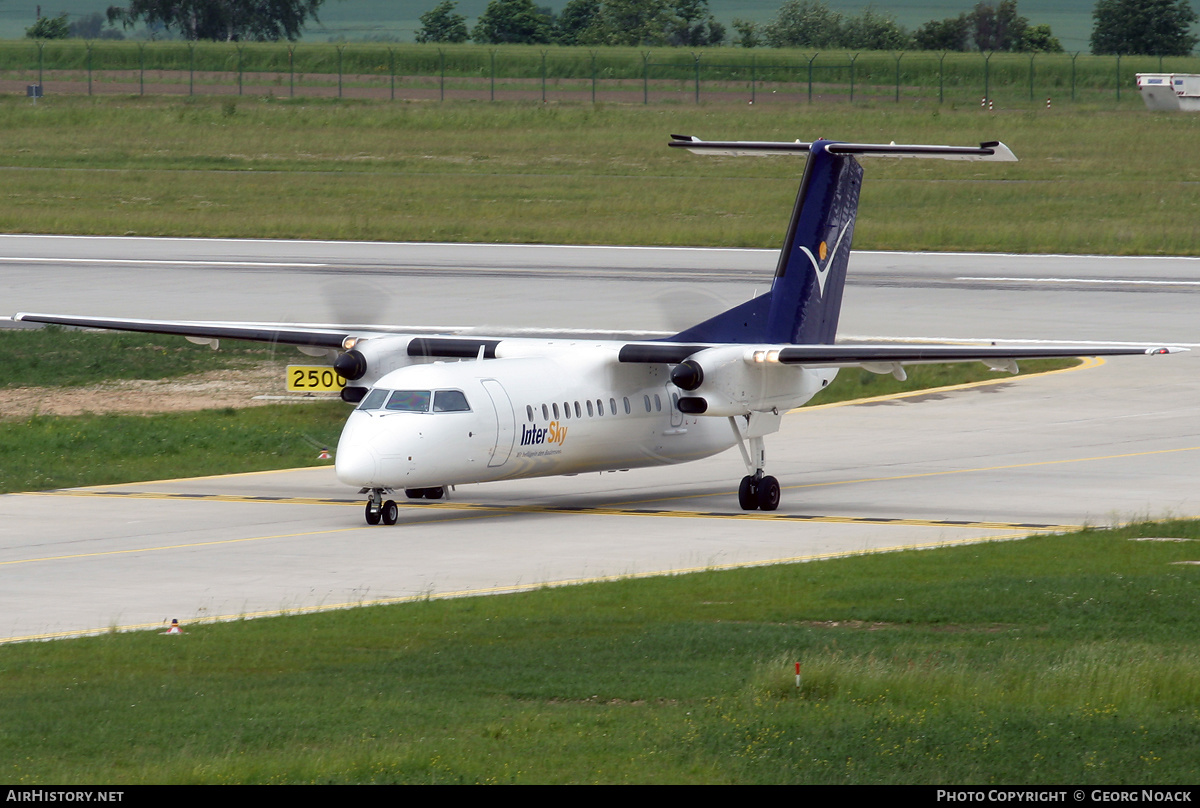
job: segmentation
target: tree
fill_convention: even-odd
[[[602,8],[602,23],[606,44],[632,46],[667,45],[668,28],[672,20],[672,9],[667,0],[604,0]]]
[[[315,20],[323,0],[133,0],[128,7],[108,7],[107,20],[113,24],[120,22],[126,29],[143,20],[148,26],[160,25],[167,30],[176,30],[188,40],[253,41],[295,40],[300,35],[302,27],[310,16]]]
[[[904,28],[900,27],[891,17],[877,12],[869,5],[860,15],[848,18],[842,27],[838,46],[846,48],[866,50],[903,50],[911,45],[912,39]]]
[[[604,33],[602,29],[602,10],[600,0],[570,0],[556,19],[555,30],[555,40],[561,45],[578,45],[597,44],[604,41]]]
[[[970,28],[966,13],[957,17],[947,18],[941,21],[932,20],[924,24],[915,31],[913,37],[915,47],[921,50],[966,52],[970,49]]]
[[[454,0],[445,0],[419,17],[422,27],[417,31],[415,38],[417,43],[438,43],[442,42],[455,43],[465,42],[469,37],[465,16],[455,12],[457,4]]]
[[[1028,19],[1017,14],[1017,0],[1000,0],[998,7],[985,2],[979,2],[967,18],[976,49],[980,51],[1016,51],[1028,26]]]
[[[54,39],[63,39],[69,36],[68,14],[64,12],[59,17],[39,17],[33,26],[26,29],[26,37],[43,40]]]
[[[1017,49],[1024,52],[1060,53],[1064,50],[1059,40],[1052,34],[1051,27],[1046,24],[1027,27]]]
[[[485,44],[502,44],[519,43],[526,44],[549,43],[551,39],[552,21],[549,15],[534,4],[533,0],[491,0],[472,31],[471,37],[475,42]]]
[[[725,27],[715,19],[708,9],[708,0],[675,0],[673,9],[674,17],[668,24],[668,43],[675,46],[700,47],[721,44],[725,37]]]
[[[734,18],[732,22],[733,28],[738,34],[733,43],[744,48],[752,48],[757,47],[762,44],[762,38],[759,32],[757,24],[751,21],[739,18]]]
[[[766,26],[764,34],[770,47],[826,47],[836,45],[840,40],[841,15],[818,0],[788,0],[780,8],[775,18]]]
[[[1137,54],[1163,56],[1179,56],[1189,54],[1198,42],[1198,38],[1190,32],[1190,26],[1197,21],[1197,14],[1186,0],[1099,0],[1093,12],[1094,26],[1091,41],[1093,54]]]

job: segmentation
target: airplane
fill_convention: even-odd
[[[1187,349],[1074,345],[1018,346],[963,344],[837,344],[835,340],[863,173],[858,158],[881,157],[1015,162],[1011,149],[997,141],[973,147],[850,143],[820,139],[810,142],[709,141],[673,134],[668,146],[715,155],[807,155],[807,159],[771,287],[767,292],[666,338],[596,339],[580,337],[487,336],[396,327],[347,327],[148,320],[19,313],[13,319],[27,322],[181,335],[215,347],[222,338],[295,345],[309,355],[327,355],[347,382],[341,398],[356,405],[343,428],[334,458],[337,478],[366,495],[365,522],[395,525],[399,511],[394,495],[401,490],[409,499],[441,499],[449,488],[471,483],[672,465],[702,459],[737,446],[748,471],[739,483],[738,504],[744,510],[774,511],[780,504],[780,481],[766,473],[765,437],[779,430],[784,413],[801,406],[833,381],[840,368],[857,367],[904,380],[906,364],[979,361],[996,371],[1018,372],[1017,360],[1030,358],[1171,353]]]

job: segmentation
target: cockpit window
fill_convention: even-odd
[[[433,412],[457,412],[470,411],[470,407],[465,396],[461,391],[455,390],[440,390],[435,392]]]
[[[362,401],[357,409],[364,410],[368,410],[379,409],[387,398],[390,391],[383,389],[372,389]]]
[[[398,390],[393,392],[386,405],[386,409],[392,411],[419,412],[428,412],[431,395],[431,391]]]

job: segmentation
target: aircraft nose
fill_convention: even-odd
[[[359,423],[368,419],[358,418],[355,413],[347,422],[340,437],[335,458],[335,469],[339,481],[349,485],[361,487],[375,487],[375,482],[379,472],[379,458],[372,445],[370,423]]]
[[[340,442],[335,461],[336,474],[340,482],[353,486],[364,487],[374,487],[374,482],[378,472],[378,459],[374,451],[368,446],[360,444],[348,446],[343,446]]]

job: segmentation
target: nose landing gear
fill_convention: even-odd
[[[384,501],[382,496],[386,493],[391,493],[391,489],[374,488],[376,489],[364,489],[361,493],[368,493],[369,497],[365,509],[365,520],[368,525],[377,525],[381,522],[386,525],[394,525],[398,518],[398,507],[394,501],[389,499]]]

